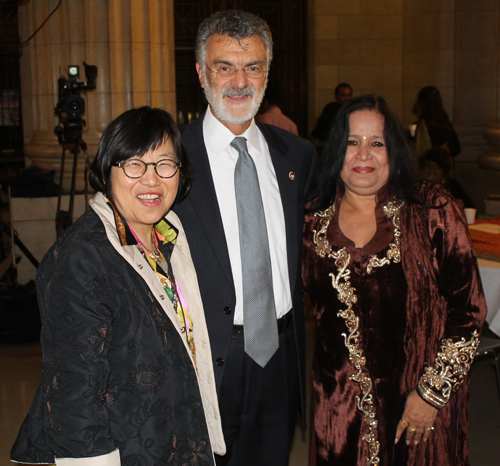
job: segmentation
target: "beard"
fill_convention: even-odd
[[[211,85],[205,75],[205,80],[204,93],[209,104],[213,112],[218,119],[234,125],[239,125],[247,122],[255,116],[260,106],[263,99],[266,86],[266,80],[257,90],[253,85],[249,84],[242,88],[230,85],[223,86],[219,91]],[[246,97],[250,99],[244,101],[239,104],[229,103],[223,99],[226,97]],[[240,109],[244,109],[243,113],[239,112]]]

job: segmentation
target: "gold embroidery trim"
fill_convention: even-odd
[[[435,363],[433,367],[426,367],[419,381],[417,389],[423,399],[433,406],[439,409],[443,408],[449,400],[452,395],[457,391],[465,378],[470,368],[476,353],[479,343],[479,334],[477,330],[473,331],[471,340],[466,341],[464,337],[454,343],[452,339],[443,339],[441,342],[441,348],[436,357]]]
[[[357,297],[355,288],[351,287],[349,266],[351,257],[347,252],[345,247],[336,252],[332,250],[331,246],[326,238],[326,232],[335,212],[335,207],[333,203],[327,210],[315,213],[315,217],[320,217],[320,231],[313,230],[313,240],[316,246],[315,251],[322,258],[328,257],[334,259],[338,274],[330,273],[333,288],[338,291],[338,300],[348,307],[344,310],[339,310],[337,315],[343,319],[350,334],[343,333],[344,342],[349,354],[349,360],[357,371],[348,378],[358,383],[362,392],[362,397],[356,396],[357,408],[363,413],[363,420],[368,427],[368,432],[361,438],[368,443],[369,455],[366,465],[374,465],[380,462],[379,454],[380,444],[377,439],[376,430],[378,423],[376,415],[376,409],[373,403],[372,387],[373,383],[370,377],[363,372],[363,368],[366,364],[366,359],[359,343],[359,318],[352,309],[353,304],[357,303]],[[401,237],[399,212],[404,202],[395,200],[384,206],[384,211],[388,217],[392,219],[394,227],[394,242],[390,244],[385,257],[381,260],[373,254],[370,258],[366,273],[371,273],[374,267],[381,267],[391,262],[400,262],[400,241]]]
[[[382,260],[372,254],[367,267],[367,273],[370,274],[374,267],[381,267],[389,264],[391,260],[395,263],[399,263],[401,261],[400,246],[401,236],[399,212],[403,205],[402,201],[395,200],[390,202],[383,207],[384,212],[390,220],[392,219],[394,227],[394,238],[393,243],[390,244],[385,256]]]

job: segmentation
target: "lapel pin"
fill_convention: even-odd
[[[291,171],[290,173],[289,171],[289,177],[291,181],[292,179],[292,182],[295,178],[295,173]]]

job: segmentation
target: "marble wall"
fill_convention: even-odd
[[[433,85],[440,89],[446,109],[452,118],[453,112],[454,78],[454,31],[455,13],[454,0],[403,0],[404,15],[403,26],[403,69],[401,85],[403,96],[403,103],[401,117],[405,123],[412,123],[415,119],[412,110],[418,92],[422,87]]]
[[[500,155],[500,0],[308,0],[309,131],[313,128],[324,105],[333,100],[335,86],[344,80],[353,86],[355,95],[370,92],[386,95],[406,125],[415,120],[411,111],[418,90],[425,85],[435,85],[441,90],[447,110],[455,125],[463,146],[462,154],[457,158],[457,172],[480,205],[485,194],[500,191],[500,172],[477,167],[476,159],[493,145]],[[92,159],[101,132],[108,122],[127,108],[147,104],[161,106],[175,114],[174,31],[173,0],[74,0],[61,3],[60,8],[23,51],[22,62],[23,120],[27,155],[42,167],[59,169],[61,150],[52,131],[57,122],[52,109],[57,100],[57,79],[69,64],[80,64],[84,60],[99,67],[96,90],[87,92],[84,136]],[[20,34],[22,41],[40,24],[57,4],[57,0],[30,0],[20,4]],[[490,143],[483,137],[489,135]]]
[[[309,94],[309,130],[313,128],[324,105],[334,99],[334,88],[340,82],[348,82],[354,87],[354,95],[373,93],[385,95],[400,115],[406,126],[415,120],[412,110],[419,89],[429,84],[440,88],[446,109],[455,126],[462,144],[462,152],[457,158],[457,177],[474,199],[480,211],[484,208],[483,200],[486,195],[500,191],[500,171],[478,167],[476,161],[479,155],[492,150],[500,152],[500,0],[310,0],[309,5],[309,64],[311,88]]]
[[[454,0],[315,0],[310,3],[310,63],[311,81],[316,85],[310,90],[311,114],[310,128],[314,127],[315,120],[325,104],[333,100],[335,86],[340,82],[348,82],[354,87],[354,95],[373,93],[385,95],[406,123],[410,123],[414,118],[411,112],[418,90],[427,85],[436,85],[441,89],[449,112],[453,112],[454,40],[454,21],[455,9]]]
[[[309,67],[311,75],[309,81],[312,85],[309,96],[310,103],[309,126],[313,128],[320,113],[325,104],[334,100],[334,89],[339,82],[347,82],[353,87],[354,95],[377,92],[388,97],[397,111],[402,112],[403,33],[403,2],[399,0],[314,0],[309,2],[309,54],[310,58]]]
[[[456,19],[455,24],[455,50],[454,122],[463,145],[463,150],[457,161],[457,175],[463,185],[473,196],[479,208],[483,208],[482,200],[489,194],[500,193],[500,0],[483,0],[479,2],[472,0],[455,0]],[[476,162],[488,153],[490,164],[480,167]]]

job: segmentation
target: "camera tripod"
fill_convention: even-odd
[[[73,222],[74,205],[76,190],[76,182],[78,155],[81,150],[84,154],[85,160],[84,179],[85,211],[88,207],[88,187],[87,183],[88,167],[88,161],[87,146],[83,139],[79,139],[72,142],[67,142],[61,141],[62,148],[62,152],[60,174],[58,198],[55,223],[56,221],[56,233],[58,238]],[[63,192],[64,170],[65,164],[66,150],[73,154],[73,162],[71,182],[68,212],[61,209],[61,204]]]

